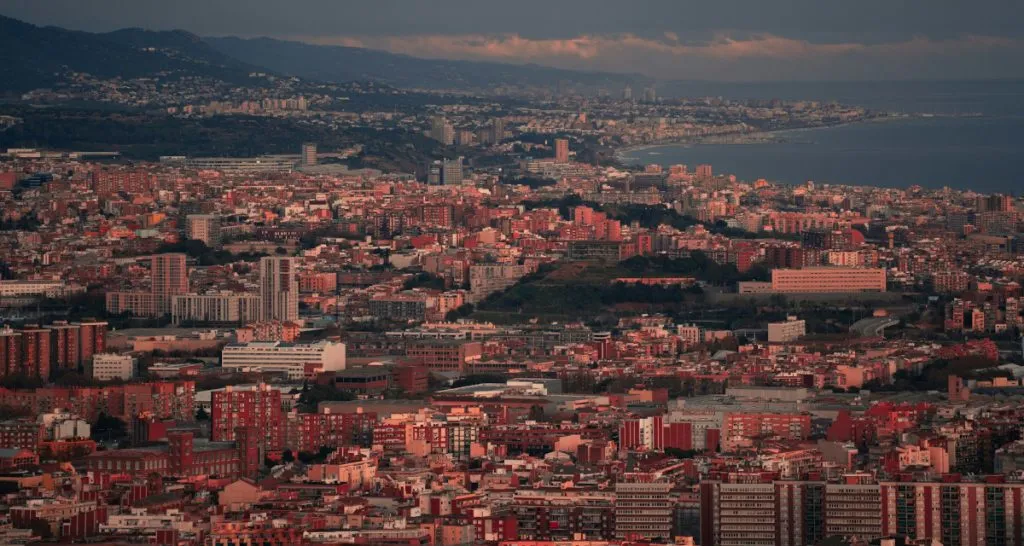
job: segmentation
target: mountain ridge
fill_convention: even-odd
[[[55,26],[41,26],[0,15],[0,94],[12,95],[40,88],[52,87],[66,81],[71,73],[85,73],[101,79],[151,77],[167,78],[201,76],[239,84],[249,84],[249,73],[260,72],[275,75],[289,75],[316,82],[345,83],[355,81],[371,81],[405,89],[454,90],[490,93],[528,88],[553,90],[603,89],[616,94],[624,85],[645,85],[654,80],[640,75],[570,70],[531,64],[517,64],[482,61],[429,59],[365,48],[311,44],[272,38],[202,37],[184,30],[155,31],[136,27],[101,33],[72,30]]]
[[[315,80],[338,82],[342,81],[371,80],[405,88],[449,89],[456,88],[482,89],[506,85],[549,87],[562,85],[613,88],[627,85],[651,83],[654,79],[637,74],[631,74],[563,69],[533,64],[520,64],[465,60],[431,59],[367,48],[335,45],[320,45],[266,37],[244,38],[227,36],[204,38],[213,48],[242,61],[254,64],[258,58],[259,64],[277,72]]]
[[[71,72],[86,73],[100,78],[170,76],[207,76],[227,81],[241,81],[254,69],[217,51],[195,35],[182,31],[149,31],[138,29],[128,29],[102,34],[71,30],[54,26],[40,26],[0,15],[0,93],[18,93],[41,87],[49,87],[61,82],[64,74]]]

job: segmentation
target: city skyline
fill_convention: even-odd
[[[0,366],[0,546],[93,545],[120,546],[1024,546],[1024,196],[1020,195],[1024,133],[1024,5],[984,0],[967,10],[951,0],[843,4],[829,0],[723,0],[710,6],[681,0],[519,2],[362,0],[183,0],[168,6],[151,1],[0,0]]]
[[[710,6],[651,1],[641,8],[604,1],[584,3],[573,1],[551,5],[530,1],[506,4],[453,1],[427,7],[398,0],[383,3],[303,1],[284,9],[270,0],[242,4],[226,0],[202,3],[187,1],[170,8],[146,2],[133,4],[102,0],[85,7],[61,0],[43,6],[20,0],[2,0],[0,13],[42,25],[56,25],[86,31],[108,31],[131,26],[157,30],[183,29],[204,36],[269,37],[315,44],[363,47],[419,57],[534,64],[569,69],[641,74],[668,80],[719,80],[723,81],[1024,78],[1024,31],[1015,22],[1024,17],[1024,8],[1009,2],[989,0],[966,11],[958,2],[907,2],[895,7],[879,1],[862,2],[854,6],[798,0],[764,3],[735,0]],[[209,16],[192,17],[199,10]]]

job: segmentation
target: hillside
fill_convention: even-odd
[[[697,304],[700,300],[702,291],[698,288],[678,285],[664,287],[616,283],[615,279],[625,277],[687,277],[718,282],[728,282],[740,277],[733,266],[720,266],[709,260],[700,252],[689,258],[676,259],[636,257],[617,264],[603,264],[580,262],[565,262],[555,265],[545,265],[537,272],[527,276],[504,291],[492,294],[474,307],[472,316],[477,319],[501,323],[538,319],[542,322],[579,320],[600,315],[613,316],[619,313],[654,312],[676,312]]]
[[[72,72],[86,73],[100,78],[175,77],[207,77],[232,82],[245,80],[254,68],[233,59],[214,49],[197,37],[182,31],[157,32],[129,29],[103,34],[74,31],[56,27],[41,27],[0,15],[0,94],[18,93],[37,88],[51,86],[61,81],[66,74]]]
[[[521,65],[485,62],[426,59],[376,50],[352,47],[315,45],[267,38],[244,39],[233,37],[216,38],[206,38],[207,43],[229,56],[249,63],[266,67],[275,72],[316,80],[337,82],[350,81],[375,81],[405,88],[450,89],[490,91],[497,87],[511,85],[519,87],[584,87],[592,89],[603,87],[614,93],[627,84],[642,85],[650,80],[638,75],[575,71],[530,65]]]
[[[164,51],[166,55],[187,61],[195,67],[206,66],[223,76],[246,76],[253,71],[266,71],[261,66],[244,63],[221,52],[196,35],[182,30],[162,31],[153,31],[136,28],[127,28],[96,36],[137,49],[154,48]]]
[[[244,39],[235,37],[203,38],[181,30],[155,31],[133,28],[106,33],[91,33],[48,26],[42,27],[0,15],[0,94],[15,94],[68,81],[71,73],[85,73],[101,79],[155,77],[166,79],[185,77],[203,77],[238,84],[252,82],[249,73],[262,72],[288,75],[323,82],[371,81],[403,88],[434,89],[493,92],[508,85],[518,91],[529,89],[594,90],[601,88],[616,93],[627,84],[637,86],[649,84],[650,79],[638,75],[577,71],[529,65],[426,59],[363,48],[313,45],[267,38]]]
[[[419,133],[400,130],[378,130],[367,128],[334,128],[287,118],[236,116],[222,116],[203,118],[183,118],[140,112],[104,112],[91,109],[50,108],[5,105],[0,107],[0,114],[18,117],[22,122],[5,131],[0,131],[0,149],[28,147],[91,151],[115,150],[130,159],[155,160],[162,155],[245,157],[264,154],[295,153],[302,142],[315,141],[325,150],[340,150],[360,143],[365,151],[353,161],[353,166],[378,168],[389,171],[414,172],[433,157],[435,142]]]

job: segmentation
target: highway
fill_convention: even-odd
[[[860,320],[850,326],[850,332],[855,333],[861,336],[866,336],[871,337],[883,335],[884,329],[899,324],[900,319],[895,317],[890,316],[888,317],[872,317]]]

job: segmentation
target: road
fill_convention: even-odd
[[[855,333],[861,336],[870,336],[868,337],[881,336],[885,328],[899,324],[900,320],[899,318],[888,316],[890,317],[873,317],[860,320],[853,324],[850,328],[850,332]]]

